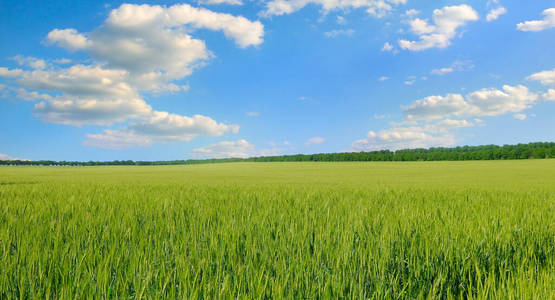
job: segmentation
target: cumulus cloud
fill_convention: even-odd
[[[246,158],[255,155],[256,149],[254,145],[243,139],[236,141],[225,141],[209,145],[205,147],[193,149],[192,153],[194,158]]]
[[[420,14],[420,11],[415,9],[410,9],[404,12],[403,16],[408,17],[412,17]]]
[[[427,131],[437,133],[443,133],[448,132],[454,129],[456,129],[474,127],[475,125],[474,123],[466,120],[445,119],[438,122],[426,125],[424,128]]]
[[[370,131],[365,139],[356,141],[351,146],[356,151],[370,151],[388,149],[393,150],[409,148],[424,148],[440,146],[451,146],[455,144],[454,131],[464,128],[483,126],[485,122],[475,117],[486,116],[490,117],[512,113],[515,119],[524,120],[529,116],[521,112],[531,107],[537,102],[539,95],[530,91],[527,87],[521,85],[517,86],[504,85],[502,90],[491,88],[475,91],[464,96],[460,94],[448,94],[444,96],[430,96],[401,107],[405,117],[402,123],[392,123],[393,128],[379,131]],[[555,90],[551,90],[542,96],[545,100],[555,99]],[[469,116],[473,121],[465,120]]]
[[[430,96],[420,100],[415,101],[413,104],[406,106],[402,106],[402,108],[407,120],[414,121],[429,120],[440,119],[450,115],[460,115],[467,110],[468,104],[460,94],[449,94],[445,96]]]
[[[138,135],[133,132],[125,130],[113,130],[107,129],[101,134],[87,134],[85,142],[83,140],[83,145],[90,147],[113,150],[118,150],[135,147],[140,147],[149,146],[153,144],[152,140],[149,136]]]
[[[541,20],[528,21],[521,23],[517,24],[517,29],[521,31],[529,31],[536,32],[555,27],[555,8],[550,8],[543,11],[544,18]]]
[[[86,139],[83,143],[87,146],[109,149],[121,149],[139,146],[147,146],[155,143],[165,143],[175,141],[182,141],[187,142],[200,136],[220,136],[227,132],[238,133],[239,129],[239,125],[228,125],[217,122],[209,117],[198,115],[191,117],[177,115],[166,112],[154,111],[150,115],[130,124],[122,129],[112,130],[105,130],[100,134],[88,134]]]
[[[18,89],[14,89],[18,98],[24,100],[28,101],[45,100],[49,100],[53,98],[50,95],[46,94],[42,94],[35,91],[29,91],[25,89],[21,88],[16,88]]]
[[[392,46],[389,42],[386,42],[383,46],[381,50],[381,51],[386,52],[390,52],[394,50],[393,44]]]
[[[48,33],[46,42],[50,44],[55,44],[59,46],[67,49],[71,51],[75,51],[79,50],[86,49],[90,46],[90,42],[85,35],[79,33],[74,29],[54,29]]]
[[[0,77],[9,78],[14,78],[20,76],[23,72],[23,70],[19,69],[9,69],[4,67],[0,67]]]
[[[132,123],[128,128],[132,131],[141,134],[158,138],[164,140],[189,141],[199,136],[220,136],[229,131],[237,134],[239,130],[239,125],[228,125],[216,122],[212,118],[200,115],[195,115],[192,117],[182,116],[165,112],[161,112],[155,111],[148,117],[138,122]]]
[[[382,82],[389,80],[390,78],[386,76],[383,76],[378,79],[381,83]]]
[[[131,118],[137,118],[152,111],[151,107],[141,99],[113,99],[108,101],[91,98],[87,99],[71,99],[63,97],[59,97],[51,100],[38,103],[34,106],[35,115],[47,122],[60,124],[77,126],[90,125],[101,125],[108,126],[125,121]]]
[[[547,85],[555,85],[555,69],[552,70],[544,71],[536,73],[531,75],[526,78],[528,80],[538,81],[542,83],[540,84]]]
[[[0,161],[6,161],[21,160],[25,160],[23,159],[22,159],[14,157],[4,154],[0,153]]]
[[[257,150],[254,145],[243,139],[236,141],[224,141],[209,145],[205,147],[193,149],[192,154],[193,157],[198,159],[207,158],[245,158],[259,156],[274,156],[282,154],[285,149],[276,148]]]
[[[400,40],[399,45],[403,50],[418,51],[434,48],[446,48],[451,44],[451,40],[455,37],[459,28],[466,25],[469,22],[478,20],[478,14],[470,5],[460,5],[458,6],[447,6],[441,9],[434,10],[433,17],[434,24],[430,24],[428,20],[420,19],[414,19],[409,22],[412,32],[419,36],[420,39],[416,41]]]
[[[88,125],[111,125],[118,122],[122,122],[130,118],[136,118],[151,112],[151,107],[144,101],[135,88],[127,82],[127,72],[123,70],[104,69],[99,66],[76,65],[63,69],[37,70],[14,72],[14,70],[7,70],[18,75],[11,77],[23,88],[16,89],[19,97],[25,100],[44,100],[34,106],[35,115],[48,122],[77,126]],[[36,92],[36,90],[54,94],[52,96]]]
[[[489,22],[496,20],[502,15],[507,13],[507,9],[504,7],[496,7],[498,8],[491,9],[487,15],[486,20]]]
[[[24,68],[20,69],[0,68],[0,75],[13,84],[8,90],[25,100],[41,101],[34,106],[35,115],[47,122],[78,126],[89,125],[111,126],[116,123],[130,122],[121,129],[106,129],[103,133],[88,135],[85,145],[116,149],[136,145],[148,145],[155,142],[188,141],[199,136],[219,136],[226,132],[238,132],[238,126],[219,123],[208,117],[197,115],[189,117],[153,110],[140,93],[145,92],[156,93],[184,91],[189,87],[175,82],[191,74],[193,70],[205,64],[213,55],[206,47],[205,42],[191,36],[196,30],[205,29],[221,32],[241,48],[260,45],[263,41],[264,29],[260,21],[251,21],[241,16],[219,13],[185,4],[169,6],[124,4],[112,11],[102,25],[90,32],[81,33],[74,29],[54,29],[46,37],[45,44],[60,46],[70,51],[82,51],[92,58],[91,64],[76,64],[65,67],[60,65],[72,63],[67,58],[50,63],[37,58],[17,56],[13,58]]]
[[[28,66],[34,69],[42,69],[46,68],[48,64],[45,60],[36,58],[34,57],[26,57],[19,55],[16,56],[12,58],[21,66]]]
[[[520,85],[516,87],[505,85],[502,90],[494,89],[483,89],[469,94],[465,97],[459,94],[450,94],[446,96],[432,96],[416,101],[410,105],[402,107],[404,113],[407,121],[422,121],[440,119],[450,116],[496,116],[512,112],[517,113],[522,111],[531,107],[538,98],[538,95],[529,91],[527,87]]]
[[[345,36],[349,37],[353,35],[355,31],[352,29],[340,29],[336,30],[332,30],[324,33],[326,37],[331,38],[333,38],[341,36]]]
[[[467,95],[467,101],[470,106],[469,107],[467,114],[473,116],[495,116],[513,112],[513,113],[520,112],[531,107],[538,98],[538,95],[529,91],[527,87],[520,85],[515,87],[507,85],[503,86],[503,91],[491,88],[492,89],[483,89]]]
[[[343,10],[365,8],[367,13],[376,17],[382,17],[394,9],[395,5],[405,4],[408,0],[360,0],[356,1],[348,0],[272,0],[266,3],[266,9],[259,14],[266,17],[278,16],[286,14],[290,14],[300,10],[306,6],[312,4],[321,6],[324,14],[334,10]]]
[[[325,142],[325,139],[321,137],[311,137],[313,138],[309,138],[305,144],[308,146],[319,144],[321,144]]]
[[[543,97],[544,100],[549,101],[555,101],[555,89],[549,89],[548,92],[544,93],[542,97]]]
[[[247,112],[246,115],[250,117],[259,117],[260,115],[260,113],[258,112],[253,111],[251,112]]]
[[[453,136],[449,134],[435,135],[428,132],[425,129],[417,127],[405,127],[401,128],[393,128],[376,132],[372,131],[369,131],[365,139],[355,141],[352,145],[352,149],[355,151],[367,151],[390,150],[436,147],[443,146],[451,146],[455,144],[455,140]]]
[[[259,45],[263,42],[264,28],[259,21],[251,21],[241,16],[213,12],[207,9],[193,7],[187,4],[176,5],[168,7],[144,5],[123,4],[119,8],[112,10],[103,25],[85,35],[78,32],[74,29],[55,29],[48,34],[47,42],[73,51],[82,49],[101,62],[105,63],[107,68],[124,69],[130,73],[130,78],[140,90],[153,90],[168,82],[190,75],[194,69],[204,65],[213,55],[206,47],[204,41],[192,38],[188,33],[197,29],[206,29],[223,32],[225,36],[234,40],[240,48]]]

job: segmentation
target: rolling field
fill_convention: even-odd
[[[71,299],[80,298],[195,299],[199,298],[292,299],[364,298],[383,299],[488,299],[555,299],[555,160],[513,161],[346,163],[240,163],[149,167],[0,167],[0,299]]]

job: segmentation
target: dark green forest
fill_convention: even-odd
[[[29,165],[52,166],[94,166],[117,165],[178,165],[235,162],[307,162],[311,161],[319,162],[364,161],[454,161],[477,160],[510,160],[555,158],[555,143],[549,142],[538,142],[536,143],[496,146],[498,145],[464,146],[445,148],[441,147],[425,149],[410,149],[393,151],[385,150],[381,151],[365,152],[306,154],[241,158],[207,159],[195,160],[149,161],[134,161],[130,160],[120,161],[90,161],[86,162],[70,161],[58,161],[44,160],[36,161],[22,160],[0,161],[0,165]]]

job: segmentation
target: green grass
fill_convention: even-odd
[[[0,167],[0,299],[33,298],[41,299],[110,298],[194,298],[302,299],[306,298],[445,299],[555,299],[555,160],[529,160],[525,161],[376,163],[251,163],[150,167]]]

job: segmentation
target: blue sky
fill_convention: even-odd
[[[0,9],[0,158],[71,160],[158,160],[371,150],[440,146],[518,143],[555,140],[555,1],[496,1],[334,0],[202,0],[197,2],[151,1],[138,2],[62,1],[1,1]]]

